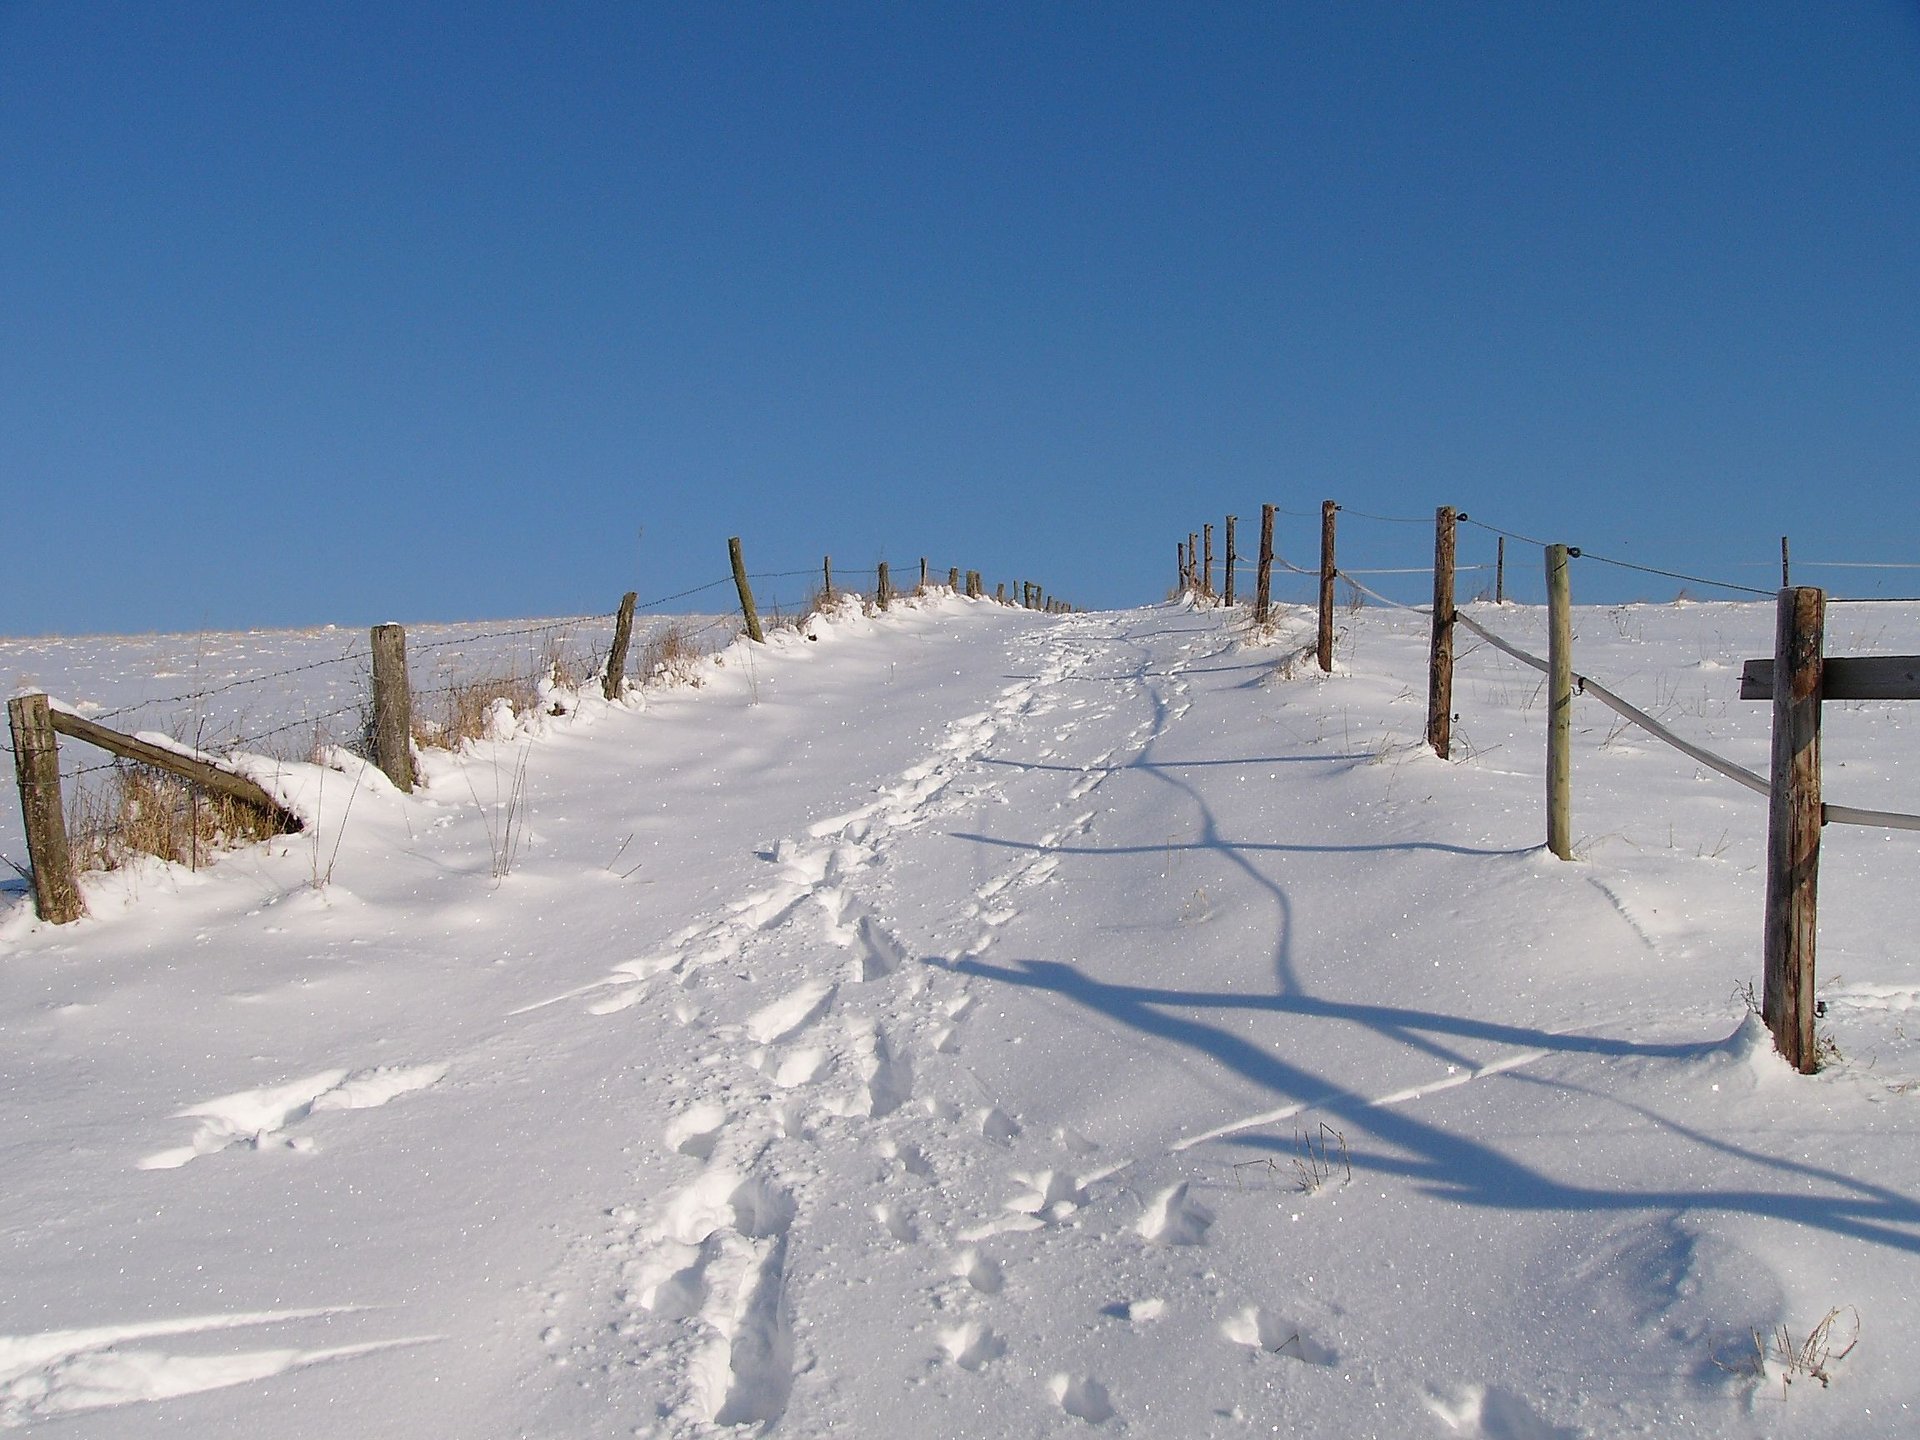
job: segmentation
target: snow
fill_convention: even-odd
[[[1915,1143],[1920,965],[1909,944],[1910,838],[1832,825],[1823,864],[1820,992],[1839,1059],[1810,1079],[1782,1065],[1739,992],[1757,977],[1765,803],[1579,701],[1572,864],[1543,852],[1544,704],[1536,675],[1484,645],[1461,644],[1455,762],[1424,750],[1425,621],[1387,608],[1344,615],[1335,674],[1297,660],[1310,618],[1291,609],[1267,638],[1234,614],[1179,605],[1057,618],[948,597],[833,615],[702,661],[697,684],[511,718],[457,754],[429,751],[413,797],[338,747],[245,762],[310,824],[192,871],[158,863],[86,877],[87,919],[42,926],[15,887],[0,921],[0,1227],[10,1250],[0,1306],[0,1423],[91,1436],[939,1435],[1909,1435],[1919,1397],[1920,1147]],[[1768,708],[1735,699],[1739,661],[1771,647],[1770,606],[1683,604],[1579,611],[1575,663],[1695,741],[1764,771]],[[1919,811],[1905,706],[1828,706],[1828,798]],[[183,689],[162,639],[32,642],[34,674],[85,713]],[[337,665],[253,687],[251,728],[290,724],[354,699]],[[1920,606],[1834,612],[1830,653],[1907,650]],[[224,674],[271,674],[339,637],[202,637]],[[1538,652],[1541,612],[1483,605],[1480,622]],[[1822,1380],[1782,1361],[1834,1310]]]

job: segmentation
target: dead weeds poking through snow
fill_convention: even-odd
[[[1784,1402],[1791,1386],[1797,1379],[1814,1379],[1824,1388],[1830,1386],[1832,1367],[1845,1358],[1858,1344],[1861,1326],[1857,1310],[1850,1306],[1833,1308],[1797,1342],[1784,1322],[1777,1326],[1771,1334],[1751,1330],[1752,1352],[1729,1362],[1716,1358],[1714,1363],[1727,1372],[1764,1382],[1776,1376],[1781,1382],[1781,1398]]]
[[[208,794],[190,783],[149,766],[127,763],[116,767],[104,785],[76,791],[69,803],[66,825],[75,870],[117,870],[141,856],[151,856],[197,869],[217,852],[262,840],[279,833],[272,819],[254,807],[225,796]]]

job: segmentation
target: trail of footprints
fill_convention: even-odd
[[[908,1108],[954,1140],[1012,1147],[1021,1127],[987,1096],[974,1106],[915,1092],[916,1054],[956,1052],[973,1002],[965,976],[908,963],[915,953],[856,895],[853,883],[883,866],[887,833],[919,825],[991,788],[958,783],[1007,725],[1051,710],[1042,693],[1086,658],[1064,625],[1050,637],[1038,678],[1007,687],[991,709],[956,721],[935,756],[911,769],[869,805],[811,826],[804,841],[783,841],[771,857],[781,870],[775,882],[672,937],[665,953],[625,964],[584,992],[589,1012],[608,1016],[677,986],[673,1011],[688,1026],[705,1023],[698,996],[713,966],[733,977],[757,939],[810,923],[846,959],[753,1010],[741,1024],[712,1026],[715,1071],[666,1123],[663,1143],[698,1168],[648,1206],[613,1208],[606,1245],[621,1261],[619,1334],[635,1341],[632,1363],[655,1371],[662,1394],[659,1433],[681,1435],[777,1421],[790,1401],[798,1358],[787,1271],[808,1180],[808,1141],[826,1126],[879,1122]],[[897,1197],[873,1204],[871,1219],[896,1244],[921,1248],[938,1266],[920,1329],[933,1340],[933,1363],[980,1375],[1009,1352],[991,1317],[1008,1284],[1003,1239],[1070,1223],[1081,1211],[1119,1197],[1129,1161],[1082,1170],[1085,1153],[1071,1153],[1053,1168],[1010,1172],[1011,1191],[1000,1211],[967,1222],[933,1223]],[[949,962],[981,954],[1019,913],[1019,895],[1053,876],[1059,847],[1088,833],[1097,812],[1086,809],[1038,840],[1034,853],[978,888],[942,958]],[[1224,1317],[1222,1339],[1250,1349],[1330,1364],[1332,1353],[1280,1317],[1253,1306]],[[1214,1216],[1179,1183],[1156,1195],[1134,1224],[1145,1244],[1202,1245]],[[926,1151],[879,1128],[854,1136],[911,1183],[900,1188],[923,1205],[951,1205]],[[1098,1376],[1057,1372],[1045,1384],[1048,1404],[1096,1426],[1116,1416],[1113,1399]],[[1066,791],[1069,806],[1085,800],[1109,777],[1115,756],[1136,753],[1186,707],[1175,680],[1175,701],[1086,768]],[[1137,1324],[1157,1319],[1161,1302],[1143,1299],[1106,1312]],[[1092,1147],[1061,1136],[1069,1152]]]

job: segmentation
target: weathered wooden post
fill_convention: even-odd
[[[948,576],[948,588],[958,595],[960,589],[960,572],[958,567],[951,567]]]
[[[1213,579],[1214,558],[1213,527],[1211,523],[1204,523],[1203,528],[1203,566],[1201,591],[1203,598],[1210,600],[1214,598]]]
[[[372,627],[371,636],[375,763],[402,792],[411,793],[416,782],[411,750],[411,699],[406,657],[404,627],[395,622]]]
[[[1177,567],[1177,589],[1184,593],[1188,587],[1187,578],[1187,566],[1185,545],[1184,541],[1176,541]]]
[[[758,643],[764,643],[764,637],[743,559],[740,539],[732,536],[728,542],[730,560],[745,623],[746,633],[750,639]]]
[[[996,603],[1004,605],[1006,603],[1005,586],[1004,582],[1000,582],[996,586],[995,599]]]
[[[1235,529],[1237,517],[1228,514],[1225,524],[1225,561],[1223,595],[1223,603],[1230,607],[1235,603],[1236,555]]]
[[[1454,599],[1457,511],[1451,506],[1437,508],[1429,669],[1429,698],[1426,736],[1437,757],[1449,758],[1453,667]]]
[[[928,561],[926,557],[920,557],[920,570],[919,591],[924,592],[928,586]]]
[[[1337,571],[1335,557],[1336,522],[1337,504],[1331,500],[1325,500],[1322,509],[1320,582],[1319,587],[1319,624],[1317,646],[1318,661],[1323,672],[1331,672],[1333,665],[1334,633],[1333,623],[1334,601],[1334,582]]]
[[[1547,844],[1552,853],[1563,860],[1571,860],[1570,827],[1570,772],[1572,704],[1571,612],[1569,564],[1570,547],[1558,544],[1545,547],[1545,572],[1549,611],[1549,694],[1547,750]]]
[[[1271,595],[1271,578],[1274,555],[1273,535],[1276,506],[1263,503],[1261,536],[1256,578],[1256,602],[1254,616],[1256,623],[1264,625],[1270,620]]]
[[[823,579],[822,604],[830,604],[833,598],[833,585],[832,578],[831,557],[828,555],[823,557]]]
[[[1772,759],[1764,946],[1763,1016],[1783,1057],[1803,1074],[1817,1069],[1815,978],[1816,903],[1822,818],[1820,732],[1823,691],[1824,592],[1816,587],[1783,588],[1778,595],[1773,683]]]
[[[615,629],[603,678],[603,695],[609,702],[620,697],[624,681],[624,669],[630,645],[633,621],[637,602],[637,592],[624,593],[617,612]]]
[[[50,704],[45,693],[35,693],[12,698],[8,704],[11,736],[37,916],[50,924],[66,924],[86,913],[74,873],[64,817],[56,735],[52,725]]]
[[[878,607],[883,610],[889,607],[892,597],[892,590],[888,563],[880,560],[877,564],[877,575],[876,590]]]
[[[1200,597],[1201,591],[1199,570],[1200,560],[1199,538],[1197,533],[1189,532],[1187,543],[1188,569],[1189,580],[1188,589],[1194,592],[1196,599]]]
[[[1504,570],[1505,566],[1505,537],[1498,537],[1496,544],[1496,569],[1495,600],[1496,604],[1505,604]]]

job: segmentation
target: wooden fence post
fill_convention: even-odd
[[[1783,534],[1781,543],[1782,588],[1791,588],[1789,538]]]
[[[1184,541],[1176,541],[1177,569],[1177,589],[1183,593],[1188,587],[1187,580],[1187,566],[1185,545]]]
[[[411,793],[416,779],[411,752],[411,693],[406,660],[404,627],[395,622],[372,627],[371,636],[375,763],[402,792]]]
[[[1495,600],[1496,604],[1505,604],[1504,572],[1505,568],[1505,537],[1498,537],[1496,544],[1496,569]]]
[[[637,602],[637,591],[623,594],[617,613],[615,630],[603,678],[603,696],[610,701],[619,699],[624,681],[624,669],[630,645],[633,621]]]
[[[1212,523],[1205,523],[1203,527],[1203,565],[1202,596],[1210,601],[1214,597],[1213,580],[1214,557],[1213,528]]]
[[[1571,618],[1569,562],[1570,547],[1558,544],[1545,547],[1545,571],[1549,610],[1549,695],[1547,753],[1547,841],[1550,851],[1562,860],[1571,860],[1570,827],[1570,771],[1572,696]]]
[[[1457,511],[1451,506],[1437,508],[1430,645],[1427,739],[1438,758],[1449,759],[1453,665],[1454,603]]]
[[[63,811],[57,742],[47,695],[36,693],[13,698],[8,703],[11,737],[15,755],[16,773],[33,886],[35,909],[40,919],[52,924],[70,923],[86,912],[74,875]]]
[[[1006,603],[1005,588],[1004,581],[996,585],[995,599],[996,603],[1004,605]]]
[[[731,537],[728,542],[730,561],[745,623],[746,633],[751,640],[764,644],[764,635],[761,627],[742,554],[741,543],[739,537]]]
[[[831,557],[828,555],[823,557],[823,603],[831,603],[833,596]]]
[[[919,590],[923,592],[928,588],[928,561],[926,557],[920,557],[920,571]]]
[[[876,590],[878,607],[883,610],[889,607],[892,597],[892,591],[888,562],[877,562],[877,575]]]
[[[1235,529],[1237,517],[1228,514],[1225,524],[1225,547],[1223,603],[1230,607],[1235,603],[1236,555]]]
[[[1196,532],[1189,532],[1187,543],[1188,573],[1189,581],[1188,588],[1194,592],[1197,599],[1201,596],[1199,569],[1200,559],[1199,538]]]
[[[1263,503],[1261,536],[1256,578],[1256,601],[1254,617],[1256,623],[1264,625],[1269,622],[1271,603],[1271,578],[1274,555],[1273,535],[1276,506]]]
[[[1336,517],[1338,506],[1333,500],[1325,500],[1322,507],[1321,560],[1319,594],[1319,625],[1317,645],[1318,661],[1323,672],[1331,672],[1333,665],[1334,634],[1333,623],[1334,600]]]
[[[1822,819],[1820,736],[1823,680],[1824,592],[1814,587],[1783,588],[1778,594],[1773,689],[1772,758],[1764,945],[1763,1015],[1784,1058],[1803,1074],[1817,1070],[1815,975],[1816,899]]]

